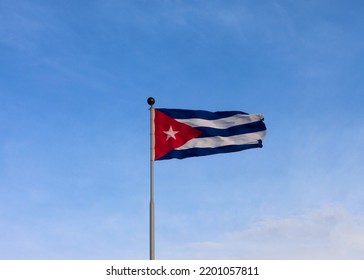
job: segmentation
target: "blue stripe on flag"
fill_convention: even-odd
[[[232,145],[230,146],[223,146],[215,148],[193,148],[185,150],[173,150],[157,160],[162,160],[175,158],[180,159],[191,157],[204,156],[222,153],[225,153],[236,152],[248,149],[255,148],[259,148],[263,147],[262,142],[260,139],[257,144]]]
[[[218,136],[222,136],[225,137],[243,134],[250,133],[252,133],[266,130],[266,127],[263,121],[258,121],[260,122],[255,122],[236,126],[225,129],[219,129],[207,127],[197,127],[195,128],[203,132],[203,133],[196,138],[199,138]]]
[[[170,109],[158,108],[158,110],[175,119],[184,119],[197,118],[209,120],[215,120],[217,119],[230,117],[239,114],[243,114],[247,115],[247,113],[239,111],[224,111],[212,112],[201,110],[196,110],[174,109]]]

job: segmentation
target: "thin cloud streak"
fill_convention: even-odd
[[[263,218],[244,229],[229,234],[223,239],[217,242],[209,241],[196,242],[185,244],[185,248],[179,248],[171,251],[177,254],[174,257],[180,259],[296,259],[361,259],[364,253],[364,215],[350,212],[340,206],[328,206],[317,209],[314,209],[300,214],[283,217],[269,217]],[[173,253],[167,256],[173,259]]]

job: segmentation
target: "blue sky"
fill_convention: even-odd
[[[156,98],[156,107],[215,110],[239,110],[251,113],[263,113],[268,130],[263,149],[181,160],[159,161],[155,165],[156,225],[156,259],[362,259],[364,255],[364,157],[363,84],[364,60],[364,4],[360,1],[283,1],[118,1],[114,0],[88,1],[0,0],[0,232],[0,259],[149,259],[149,112],[146,100],[150,95]]]

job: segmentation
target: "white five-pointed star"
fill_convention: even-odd
[[[180,131],[173,131],[173,129],[171,125],[168,131],[162,131],[167,135],[167,139],[165,140],[167,140],[172,137],[174,139],[176,139],[175,133],[176,134]]]

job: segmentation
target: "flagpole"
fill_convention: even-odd
[[[155,100],[153,97],[149,97],[147,101],[150,106],[150,161],[150,260],[155,260],[155,228],[154,197],[154,110],[153,106],[155,102]]]

